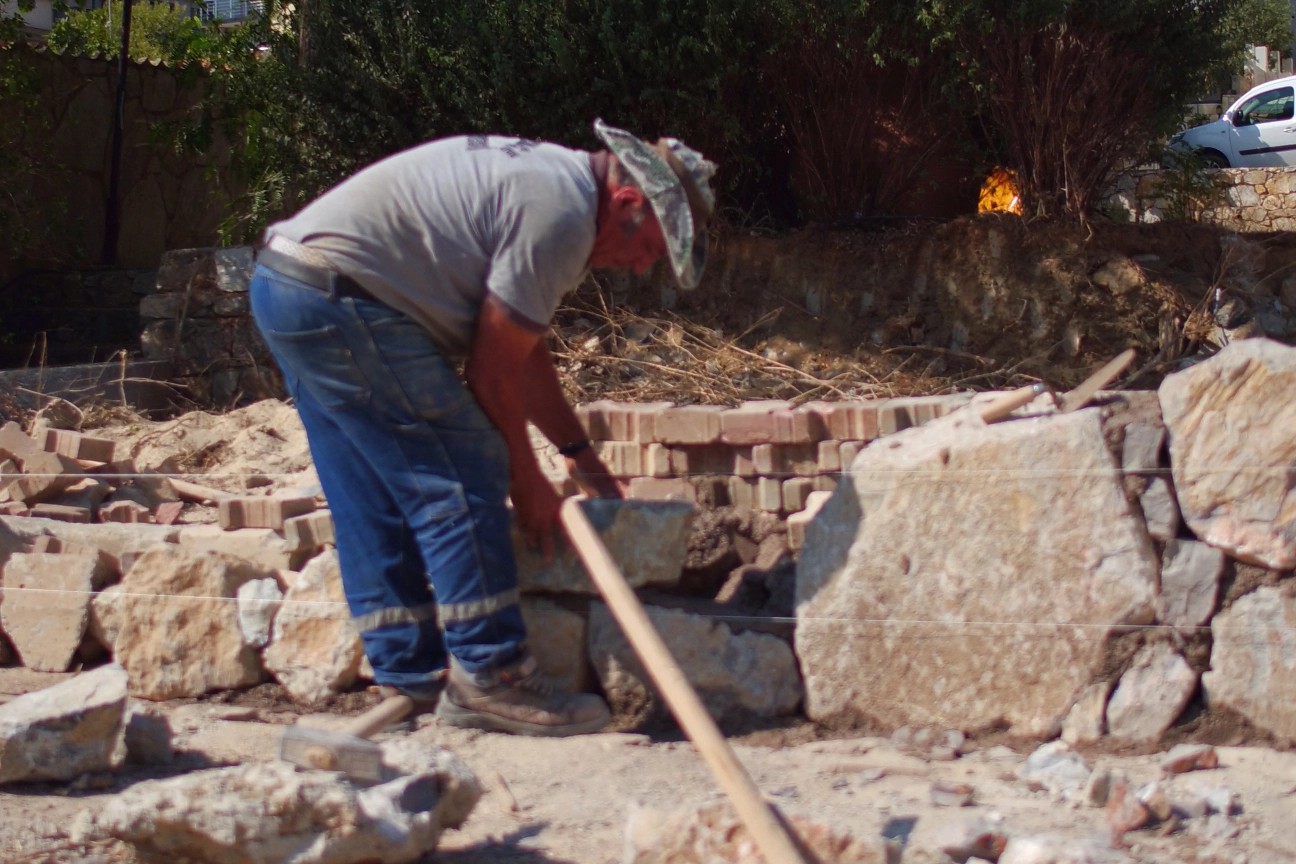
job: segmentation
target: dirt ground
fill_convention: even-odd
[[[621,860],[626,813],[637,805],[665,809],[705,804],[721,794],[700,758],[688,742],[653,740],[644,735],[607,733],[562,740],[531,739],[441,727],[433,718],[420,718],[409,728],[387,732],[450,748],[474,770],[487,791],[463,830],[448,832],[433,860],[463,864],[570,862],[574,864],[612,864]],[[977,816],[999,825],[1009,836],[1048,833],[1081,839],[1101,831],[1104,811],[1061,802],[1017,779],[1015,772],[1033,744],[983,746],[953,761],[931,761],[882,738],[845,738],[778,747],[755,744],[751,737],[735,739],[736,750],[759,786],[788,813],[810,817],[858,835],[908,836],[904,862],[940,861],[932,838],[946,822]],[[177,761],[165,769],[133,770],[79,784],[41,784],[0,792],[0,861],[10,864],[77,861],[122,864],[136,860],[132,851],[118,843],[79,848],[66,839],[68,827],[81,810],[101,808],[110,797],[138,781],[202,767],[273,759],[284,724],[297,721],[326,726],[343,720],[337,713],[304,716],[273,701],[244,697],[239,704],[185,700],[161,704],[176,735]],[[1154,827],[1127,834],[1125,851],[1132,860],[1156,864],[1190,861],[1271,864],[1296,861],[1296,755],[1249,747],[1220,748],[1220,769],[1179,776],[1169,788],[1224,785],[1240,795],[1244,812],[1233,820],[1237,838],[1210,837],[1190,828],[1167,834]],[[1156,755],[1118,757],[1088,754],[1091,765],[1103,764],[1128,777],[1134,787],[1159,778]],[[0,699],[52,684],[66,676],[0,668]],[[976,791],[973,805],[964,808],[936,807],[930,800],[931,785],[938,782],[969,784]]]

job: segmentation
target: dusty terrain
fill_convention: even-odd
[[[605,864],[620,861],[627,811],[636,805],[667,809],[705,804],[720,794],[702,762],[689,743],[614,733],[551,741],[442,728],[431,718],[419,718],[414,729],[388,732],[446,746],[466,760],[488,791],[463,830],[449,833],[435,860],[451,862],[569,862]],[[1100,832],[1104,811],[1062,802],[1016,778],[1015,772],[1032,745],[983,744],[955,761],[932,761],[882,738],[844,738],[777,747],[759,745],[757,736],[736,739],[737,751],[760,787],[786,810],[860,835],[908,836],[904,862],[942,861],[932,841],[941,825],[971,816],[987,819],[1010,836],[1051,832],[1078,839]],[[44,784],[0,792],[0,859],[9,864],[50,861],[135,861],[132,851],[115,843],[80,848],[65,838],[76,815],[141,780],[197,767],[274,759],[282,727],[300,716],[289,705],[263,700],[261,707],[181,700],[162,706],[177,734],[178,760],[168,769],[127,772],[104,779],[106,789]],[[1241,797],[1243,813],[1233,820],[1239,836],[1229,839],[1183,830],[1168,835],[1154,828],[1126,834],[1126,853],[1135,861],[1164,863],[1198,861],[1278,864],[1296,859],[1296,755],[1248,747],[1220,748],[1221,768],[1176,777],[1170,789],[1195,783],[1227,786]],[[1137,785],[1160,778],[1156,757],[1088,755],[1091,764],[1108,766]],[[64,676],[0,669],[0,698],[57,682]],[[933,782],[969,784],[976,792],[972,806],[964,808],[935,806],[929,799]],[[339,714],[316,714],[303,719],[321,725],[340,722]]]

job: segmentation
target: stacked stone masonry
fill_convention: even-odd
[[[1235,168],[1210,172],[1219,191],[1218,200],[1205,202],[1199,218],[1203,221],[1241,232],[1296,231],[1296,168]],[[1123,175],[1105,201],[1106,207],[1112,211],[1122,213],[1132,221],[1147,224],[1159,222],[1175,209],[1175,202],[1166,193],[1165,171],[1142,171]]]
[[[969,403],[972,394],[833,402],[813,402],[798,406],[782,401],[752,401],[733,408],[601,401],[578,407],[577,413],[596,450],[614,475],[628,483],[631,498],[650,500],[686,500],[714,507],[728,505],[786,515],[805,512],[814,493],[831,493],[860,450],[873,439],[925,424]]]

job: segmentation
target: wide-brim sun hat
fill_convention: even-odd
[[[594,122],[594,132],[626,168],[647,198],[661,226],[673,272],[681,288],[689,291],[698,284],[706,264],[708,241],[706,225],[714,211],[715,199],[710,183],[717,166],[675,138],[661,138],[651,145],[628,132],[608,125],[597,118]]]

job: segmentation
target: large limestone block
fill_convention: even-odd
[[[73,677],[54,686],[17,697],[0,707],[0,783],[20,781],[69,780],[82,774],[110,769],[123,733],[127,706],[127,674],[119,665],[112,664]]]
[[[352,685],[356,680],[364,654],[361,639],[348,607],[342,585],[337,551],[329,550],[311,561],[286,593],[281,607],[275,616],[271,644],[262,652],[265,667],[295,700],[308,704],[322,701]]]
[[[1296,582],[1287,580],[1274,587],[1262,587],[1240,598],[1215,616],[1211,624],[1213,643],[1210,670],[1201,676],[1208,706],[1229,708],[1240,713],[1257,726],[1289,741],[1296,741]]]
[[[105,629],[115,630],[114,657],[129,672],[131,692],[138,697],[157,700],[198,696],[210,691],[251,686],[262,680],[262,671],[256,652],[245,644],[239,625],[236,597],[239,588],[248,581],[270,577],[274,574],[245,560],[215,552],[194,551],[168,544],[155,546],[140,557],[125,576],[112,604],[104,604],[109,620]]]
[[[632,587],[672,587],[678,584],[688,552],[688,540],[697,510],[692,503],[677,501],[624,501],[595,499],[584,503],[585,512]],[[598,596],[597,591],[574,550],[567,543],[556,553],[552,562],[546,564],[541,553],[529,547],[520,533],[514,531],[514,549],[517,560],[519,586],[523,592],[566,592]]]
[[[727,625],[707,617],[649,606],[646,613],[711,714],[720,721],[757,717],[777,717],[793,713],[802,699],[802,690],[792,651],[784,641],[772,635],[749,632],[734,634]],[[640,725],[666,717],[665,706],[607,607],[598,602],[591,604],[588,650],[612,711],[620,720]]]
[[[78,819],[78,839],[113,837],[131,844],[154,860],[187,860],[224,864],[339,864],[414,862],[435,850],[444,829],[460,826],[480,795],[475,783],[466,785],[441,770],[401,775],[368,789],[349,784],[341,774],[321,771],[298,772],[288,763],[274,762],[201,771],[173,778],[139,783],[113,799],[95,816],[86,813]],[[454,774],[468,773],[465,767]]]
[[[1131,666],[1122,676],[1107,705],[1106,716],[1108,731],[1112,737],[1136,741],[1153,741],[1159,739],[1181,714],[1196,690],[1198,683],[1198,675],[1168,643],[1161,642],[1141,648],[1133,659]]]
[[[19,553],[11,556],[3,568],[4,597],[0,607],[0,620],[23,665],[34,670],[46,672],[62,672],[67,670],[85,634],[89,617],[89,607],[97,566],[96,560],[87,556]]]
[[[542,671],[567,693],[588,691],[593,683],[587,645],[587,618],[579,613],[563,608],[544,597],[522,597],[520,607],[527,630],[527,644]]]
[[[1097,408],[1069,414],[1017,419],[988,426],[967,410],[883,439],[862,450],[837,491],[809,528],[797,570],[797,653],[806,682],[808,716],[822,723],[870,718],[891,726],[934,726],[973,729],[1006,720],[1018,735],[1052,734],[1083,689],[1098,677],[1113,626],[1152,620],[1157,562],[1146,532],[1128,505],[1114,458],[1105,445]]]
[[[1245,561],[1280,570],[1296,567],[1296,489],[1288,475],[1296,466],[1296,348],[1258,337],[1233,342],[1210,359],[1166,378],[1158,391],[1170,439],[1170,454],[1176,493],[1184,519],[1198,538]]]

